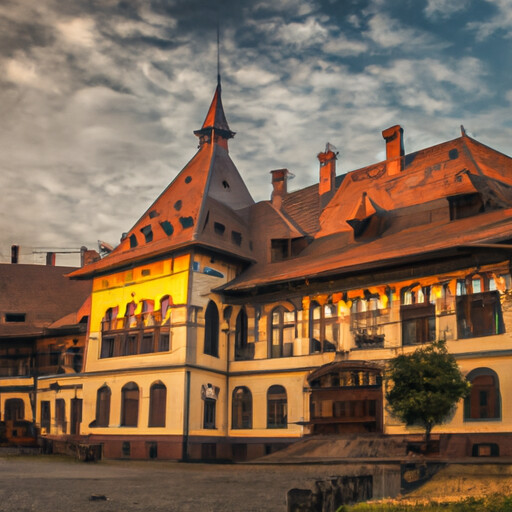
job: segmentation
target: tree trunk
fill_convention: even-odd
[[[426,449],[428,452],[428,447],[430,442],[431,432],[433,425],[429,423],[425,425],[425,441]]]

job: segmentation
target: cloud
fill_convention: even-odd
[[[271,0],[263,0],[255,4],[254,8],[254,12],[265,11],[282,12],[287,13],[288,16],[293,15],[304,16],[309,14],[315,10],[315,2],[308,0],[281,0],[278,2]]]
[[[5,0],[0,5],[0,145],[0,189],[4,192],[0,207],[1,254],[9,255],[8,245],[18,242],[25,246],[95,246],[98,238],[115,244],[195,153],[198,141],[191,132],[201,126],[216,86],[215,8],[201,0],[153,3],[139,2],[64,3],[53,0]],[[256,200],[270,197],[270,169],[289,167],[296,175],[291,187],[305,186],[318,181],[317,154],[328,140],[340,149],[339,172],[371,164],[383,157],[382,129],[397,123],[404,125],[409,152],[454,137],[460,124],[494,137],[498,148],[507,148],[511,136],[509,92],[497,92],[492,58],[481,61],[477,51],[469,53],[446,32],[442,43],[422,25],[413,26],[389,0],[380,0],[364,11],[354,2],[341,12],[333,1],[327,7],[312,1],[286,0],[279,2],[237,3],[225,0],[222,15],[221,63],[224,107],[230,126],[238,134],[230,143],[230,153]],[[442,5],[431,2],[432,15],[441,16]],[[467,31],[459,30],[458,36],[467,38]]]
[[[341,34],[336,37],[330,37],[323,47],[323,51],[329,54],[340,56],[356,56],[368,51],[368,44],[365,42],[357,40],[351,40],[342,34]]]
[[[435,18],[439,16],[445,18],[449,17],[456,12],[464,10],[468,7],[468,0],[427,0],[427,4],[424,10],[426,16],[430,18]]]
[[[29,62],[25,59],[8,59],[5,64],[5,70],[7,78],[13,82],[22,85],[37,85],[39,81],[38,79],[38,75],[35,69],[35,65],[33,62]]]
[[[418,29],[406,27],[397,19],[391,17],[385,13],[381,12],[377,12],[371,16],[368,22],[368,29],[362,33],[379,46],[385,49],[400,47],[405,51],[409,51],[414,48],[439,47],[443,45],[440,42],[435,40],[431,35]]]
[[[480,41],[484,40],[497,32],[503,32],[507,38],[512,37],[512,11],[510,3],[510,0],[484,0],[495,9],[495,14],[485,21],[477,21],[468,23],[467,28],[476,32],[477,38]]]
[[[295,22],[285,23],[280,19],[271,19],[265,23],[259,22],[254,24],[255,29],[263,31],[270,40],[276,43],[287,45],[302,49],[316,45],[325,42],[328,36],[328,29],[314,17],[309,17],[301,22]]]
[[[62,37],[66,43],[80,45],[78,46],[90,47],[94,46],[95,38],[95,23],[93,19],[89,18],[75,18],[67,21],[58,22],[56,26]]]

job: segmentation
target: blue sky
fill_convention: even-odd
[[[230,143],[230,153],[256,201],[270,196],[270,170],[287,166],[295,176],[291,189],[311,184],[318,180],[317,154],[329,140],[339,151],[338,173],[346,172],[384,159],[382,130],[397,123],[403,125],[406,153],[458,137],[462,123],[470,135],[504,153],[512,154],[512,76],[510,64],[512,45],[512,0],[287,0],[223,1],[187,0],[131,1],[96,0],[69,2],[54,0],[3,0],[0,6],[0,261],[8,261],[11,243],[21,244],[24,262],[40,261],[32,256],[33,247],[97,247],[97,239],[115,244],[196,152],[197,141],[192,132],[201,126],[216,85],[216,12],[221,19],[221,63],[224,107],[230,128],[238,134]]]

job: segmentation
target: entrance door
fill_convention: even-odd
[[[82,418],[82,399],[73,398],[75,399],[71,399],[71,406],[70,431],[71,435],[79,435],[80,431],[80,425]]]
[[[325,365],[311,374],[308,379],[311,388],[310,403],[310,423],[313,434],[334,434],[382,432],[382,419],[383,399],[381,369],[371,363],[346,361],[338,363]]]

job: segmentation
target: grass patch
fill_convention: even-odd
[[[512,512],[512,496],[505,496],[497,494],[488,497],[480,498],[469,498],[455,502],[431,502],[424,504],[411,504],[389,503],[361,503],[351,506],[343,506],[339,508],[337,512]]]

